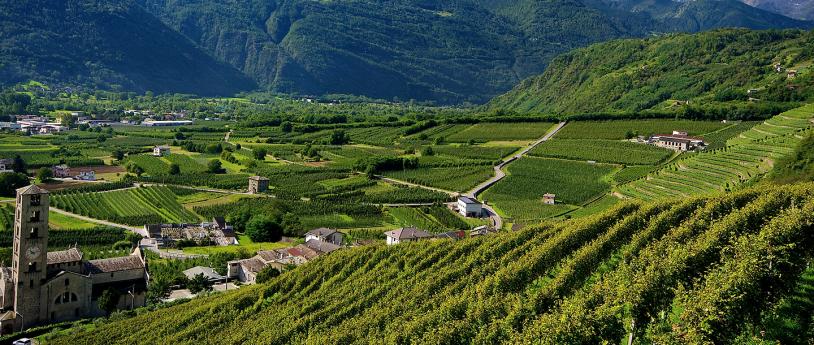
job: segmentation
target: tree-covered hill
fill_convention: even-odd
[[[269,0],[233,1],[108,0],[24,1],[1,0],[0,23],[0,84],[11,84],[32,79],[48,83],[81,84],[99,88],[185,92],[201,94],[225,94],[257,86],[271,91],[304,95],[350,94],[390,100],[427,100],[442,103],[483,102],[510,89],[524,78],[542,73],[551,59],[559,54],[600,41],[678,31],[696,31],[722,27],[771,28],[810,27],[812,23],[798,21],[743,4],[736,0],[700,0],[687,2],[628,0],[523,0],[519,1],[465,0],[436,1],[418,0],[353,1]]]
[[[814,0],[740,0],[745,3],[765,10],[781,14],[793,18],[804,20],[814,20]]]
[[[5,85],[35,80],[54,85],[80,85],[92,88],[163,92],[178,92],[202,94],[230,94],[255,88],[255,83],[231,66],[217,61],[201,50],[192,42],[164,24],[132,1],[92,0],[0,0],[0,83]]]
[[[243,71],[261,85],[274,91],[316,95],[337,93],[363,95],[375,98],[433,100],[441,103],[482,102],[509,89],[522,79],[542,72],[553,57],[576,47],[620,37],[638,37],[665,31],[694,31],[726,26],[757,28],[809,27],[809,23],[801,22],[747,6],[735,0],[699,0],[685,6],[674,6],[655,15],[610,7],[598,0],[495,1],[477,0],[429,1],[424,0],[350,1],[263,0],[228,2],[206,0],[201,1],[137,0],[149,11],[208,51],[211,55]]]
[[[492,100],[487,107],[522,112],[569,114],[600,112],[636,112],[646,110],[680,110],[689,100],[689,107],[704,107],[718,102],[751,101],[756,105],[768,102],[798,102],[812,99],[814,95],[814,81],[810,67],[814,58],[814,32],[795,30],[754,31],[734,29],[727,29],[695,34],[674,34],[644,39],[629,39],[606,42],[575,50],[555,58],[543,74],[525,80],[509,92]],[[789,70],[797,70],[797,76],[791,80],[788,75]],[[774,69],[779,62],[781,71]]]
[[[670,200],[647,204],[623,204],[605,213],[578,220],[459,241],[442,240],[391,246],[378,245],[338,251],[285,273],[267,283],[209,297],[80,330],[48,342],[55,344],[167,343],[180,344],[349,344],[353,343],[480,344],[509,343],[573,344],[624,343],[631,332],[635,343],[684,344],[730,344],[761,343],[806,344],[814,335],[811,287],[814,271],[810,264],[814,250],[814,184],[767,186],[713,197]]]

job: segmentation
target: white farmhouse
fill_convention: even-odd
[[[333,229],[323,227],[311,230],[305,234],[305,241],[308,242],[312,240],[320,241],[330,243],[337,245],[341,245],[343,238],[343,234]]]
[[[153,150],[153,156],[160,157],[166,156],[170,154],[170,147],[168,146],[155,146]]]
[[[465,217],[481,217],[483,213],[482,204],[478,201],[466,196],[460,196],[457,201],[457,205],[459,213]]]
[[[418,241],[418,240],[432,238],[433,235],[423,230],[412,227],[402,228],[386,232],[385,233],[387,240],[387,245],[393,245],[398,244],[403,242]]]

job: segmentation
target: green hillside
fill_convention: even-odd
[[[743,183],[756,180],[772,170],[777,161],[785,162],[787,172],[775,171],[776,178],[799,169],[793,167],[799,164],[806,164],[805,157],[794,153],[805,137],[809,135],[814,117],[814,106],[810,105],[782,113],[728,140],[725,147],[695,154],[690,154],[639,179],[617,187],[622,196],[645,200],[714,193],[734,189]]]
[[[0,0],[0,63],[0,86],[36,80],[55,86],[60,85],[120,90],[194,93],[203,95],[220,94],[233,94],[240,91],[253,89],[256,85],[234,68],[213,59],[180,34],[171,29],[131,1],[93,0],[71,0],[59,1],[37,0]]]
[[[683,198],[648,204],[627,203],[602,214],[578,220],[454,242],[446,240],[391,246],[377,245],[339,251],[285,273],[267,283],[196,300],[163,309],[74,330],[48,342],[55,344],[167,343],[180,344],[252,344],[419,343],[423,344],[502,343],[580,344],[623,343],[632,331],[635,343],[749,343],[752,339],[787,344],[803,344],[812,337],[811,258],[814,248],[814,183],[784,186],[771,186],[706,198]]]
[[[145,8],[217,58],[241,70],[264,87],[275,91],[317,95],[337,93],[363,95],[376,98],[431,100],[443,103],[475,102],[480,103],[508,90],[524,78],[541,73],[554,56],[577,47],[620,37],[642,37],[654,32],[677,31],[695,31],[728,26],[764,28],[810,27],[810,23],[804,23],[747,6],[735,0],[696,0],[689,6],[669,8],[656,17],[585,1],[569,0],[525,1],[494,1],[474,0],[426,1],[420,0],[352,1],[263,0],[228,2],[207,0],[201,1],[138,0]]]
[[[562,55],[554,59],[542,75],[525,80],[511,91],[490,101],[488,108],[527,112],[569,114],[600,112],[637,112],[646,110],[675,112],[706,108],[728,102],[745,106],[758,107],[768,102],[797,102],[814,98],[814,83],[810,68],[814,49],[814,32],[790,30],[784,31],[752,31],[731,29],[694,34],[674,34],[645,39],[620,40],[597,44]],[[788,69],[799,71],[796,78],[788,80]],[[784,70],[780,72],[775,71],[774,63],[780,63]]]

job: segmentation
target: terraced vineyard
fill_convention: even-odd
[[[367,343],[440,344],[530,344],[623,344],[631,335],[635,344],[684,344],[807,343],[812,330],[810,298],[798,299],[812,279],[809,268],[814,245],[810,231],[814,228],[814,183],[746,190],[712,197],[700,197],[651,203],[624,203],[604,213],[577,220],[458,241],[429,241],[391,246],[368,246],[338,251],[286,272],[266,283],[222,294],[199,298],[190,302],[66,332],[59,338],[49,339],[49,344],[169,343],[176,344],[224,343],[229,344],[344,344]]]
[[[176,195],[167,187],[144,187],[95,193],[83,193],[56,195],[51,198],[53,206],[70,212],[93,218],[106,220],[118,223],[137,226],[152,223],[170,222],[175,223],[192,222],[199,221],[199,217],[192,212],[184,208],[176,199]]]
[[[794,135],[812,126],[812,118],[814,118],[814,105],[809,105],[803,107],[791,110],[774,117],[752,128],[727,142],[728,145],[736,145],[779,136]]]
[[[665,197],[671,197],[710,193],[729,190],[744,182],[766,173],[771,169],[775,161],[794,152],[795,148],[811,125],[810,119],[814,117],[814,107],[808,106],[778,115],[730,140],[728,146],[724,148],[692,155],[685,159],[680,160],[642,178],[618,187],[618,192],[626,197],[644,200],[652,200]],[[783,127],[776,127],[783,123]]]

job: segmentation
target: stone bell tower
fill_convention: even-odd
[[[39,322],[41,318],[41,303],[40,299],[41,285],[46,281],[47,265],[48,216],[49,204],[49,197],[47,191],[35,185],[31,185],[17,190],[15,217],[13,238],[12,271],[15,292],[14,303],[14,311],[20,315],[18,317],[25,327]]]

